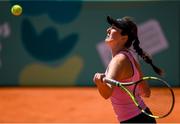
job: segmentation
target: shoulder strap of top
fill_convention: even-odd
[[[137,77],[135,78],[139,78],[140,77],[139,72],[135,64],[135,61],[133,56],[129,51],[125,50],[119,52],[127,56],[130,61],[133,68],[133,74],[132,78]]]

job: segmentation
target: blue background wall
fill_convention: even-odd
[[[154,19],[158,21],[165,37],[168,43],[168,48],[161,51],[153,56],[154,61],[167,72],[164,77],[172,86],[179,86],[179,32],[180,2],[167,2],[163,1],[145,2],[124,2],[119,1],[109,2],[78,1],[74,2],[66,1],[4,1],[0,3],[0,85],[3,86],[38,86],[36,85],[45,86],[90,86],[94,85],[92,79],[95,72],[104,72],[105,67],[97,50],[97,44],[103,41],[106,36],[106,30],[109,26],[106,22],[106,16],[110,15],[115,18],[126,16],[131,16],[135,18],[137,24],[141,24],[151,19]],[[12,4],[20,4],[23,8],[23,14],[20,16],[13,16],[10,11]],[[145,75],[150,75],[157,76],[147,64],[140,62]]]

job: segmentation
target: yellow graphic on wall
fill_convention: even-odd
[[[20,85],[24,86],[28,85],[39,86],[47,86],[51,85],[64,86],[70,86],[74,85],[83,67],[83,60],[81,57],[77,56],[73,56],[73,57],[67,59],[64,63],[60,65],[55,67],[51,67],[41,64],[34,63],[29,65],[24,68],[20,75]]]

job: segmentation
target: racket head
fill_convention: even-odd
[[[142,112],[147,115],[154,118],[163,118],[169,115],[172,111],[174,107],[175,101],[175,96],[173,90],[169,84],[164,80],[157,77],[143,77],[140,81],[136,82],[133,92],[133,94],[136,98],[140,96],[140,90],[141,90],[139,86],[143,81],[146,81],[149,85],[151,92],[150,96],[148,97],[141,97],[141,98],[149,109],[150,109],[151,112],[145,110],[145,108],[139,103],[138,104],[138,108],[141,109]],[[139,102],[138,100],[136,101]]]

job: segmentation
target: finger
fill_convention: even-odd
[[[96,73],[94,76],[93,81],[96,82],[99,77],[99,73]]]

